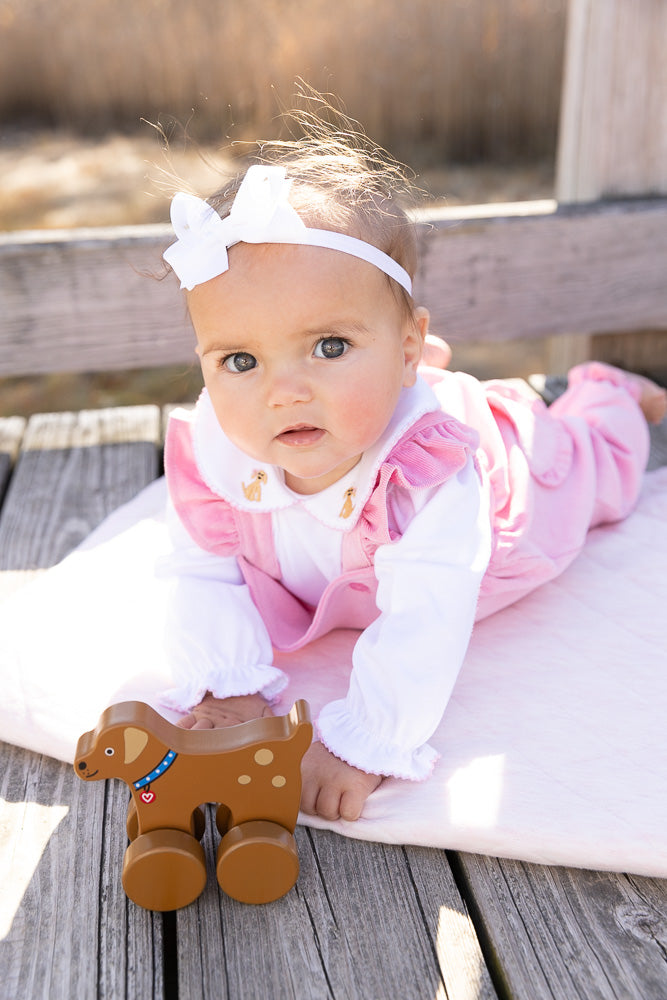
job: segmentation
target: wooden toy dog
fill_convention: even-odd
[[[228,728],[189,731],[171,724],[146,704],[132,701],[113,705],[104,711],[95,730],[80,736],[73,769],[82,780],[120,778],[128,784],[132,796],[128,809],[127,830],[130,841],[124,859],[122,882],[127,896],[144,908],[163,911],[181,908],[196,899],[206,884],[205,854],[198,840],[204,833],[205,821],[200,805],[209,802],[219,803],[215,821],[222,838],[217,851],[217,879],[223,891],[242,902],[265,903],[283,896],[297,881],[299,866],[294,834],[301,794],[300,762],[313,737],[308,704],[299,699],[287,715],[257,719]]]

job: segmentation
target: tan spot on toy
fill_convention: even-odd
[[[257,719],[224,729],[188,730],[173,725],[143,702],[127,702],[111,706],[103,712],[96,729],[80,736],[74,766],[75,772],[83,781],[118,777],[128,784],[132,796],[126,820],[130,846],[126,849],[121,882],[129,898],[146,909],[165,911],[187,906],[201,893],[206,881],[205,853],[199,842],[206,824],[201,804],[217,802],[216,827],[222,838],[218,847],[216,873],[222,890],[246,903],[268,903],[289,891],[297,879],[299,868],[294,832],[301,798],[301,761],[313,737],[307,702],[297,701],[288,715]],[[251,760],[263,767],[275,761],[275,769],[262,781],[246,773]]]

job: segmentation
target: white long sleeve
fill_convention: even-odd
[[[160,574],[172,580],[167,621],[167,641],[175,687],[163,694],[164,703],[180,711],[187,711],[200,702],[207,690],[220,698],[261,692],[269,701],[287,685],[286,675],[273,665],[273,651],[266,627],[244,582],[235,557],[220,557],[207,553],[192,541],[170,506],[166,513],[174,550],[160,564]]]
[[[487,501],[471,462],[457,476],[444,483],[413,520],[400,540],[377,550],[375,559],[380,615],[361,635],[354,650],[352,675],[347,696],[324,707],[318,719],[321,740],[335,755],[366,771],[419,780],[429,776],[437,756],[427,742],[439,723],[460,670],[471,635],[479,588],[490,556],[491,536]]]

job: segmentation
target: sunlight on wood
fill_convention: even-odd
[[[51,836],[69,811],[67,806],[60,805],[48,806],[33,802],[7,802],[0,799],[0,839],[4,845],[0,857],[0,941],[9,934],[15,916],[20,907],[22,900]]]
[[[445,979],[445,983],[441,982],[434,1000],[447,1000],[453,996],[461,1000],[478,1000],[482,995],[482,987],[484,963],[476,938],[471,932],[471,923],[468,915],[444,906],[440,910],[436,941],[436,946],[439,964]]]

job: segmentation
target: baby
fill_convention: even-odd
[[[317,721],[317,738],[304,759],[302,810],[330,819],[357,820],[366,799],[387,776],[424,781],[438,758],[427,742],[440,721],[465,656],[475,620],[506,606],[562,571],[580,551],[590,526],[627,516],[637,498],[648,451],[647,420],[660,421],[667,405],[664,391],[649,381],[594,362],[572,371],[568,391],[549,409],[498,382],[483,386],[468,375],[446,371],[449,349],[428,341],[429,312],[411,298],[417,255],[415,229],[396,196],[404,182],[395,163],[380,165],[372,146],[335,135],[277,146],[238,181],[206,202],[177,194],[171,210],[177,240],[164,255],[186,290],[205,387],[193,414],[176,413],[169,424],[165,456],[173,550],[166,570],[173,575],[171,638],[176,685],[166,700],[185,714],[180,724],[191,729],[227,726],[266,714],[288,681],[273,661],[273,649],[294,650],[337,627],[359,629],[347,696],[325,706]],[[432,366],[421,365],[425,342],[430,345]]]

